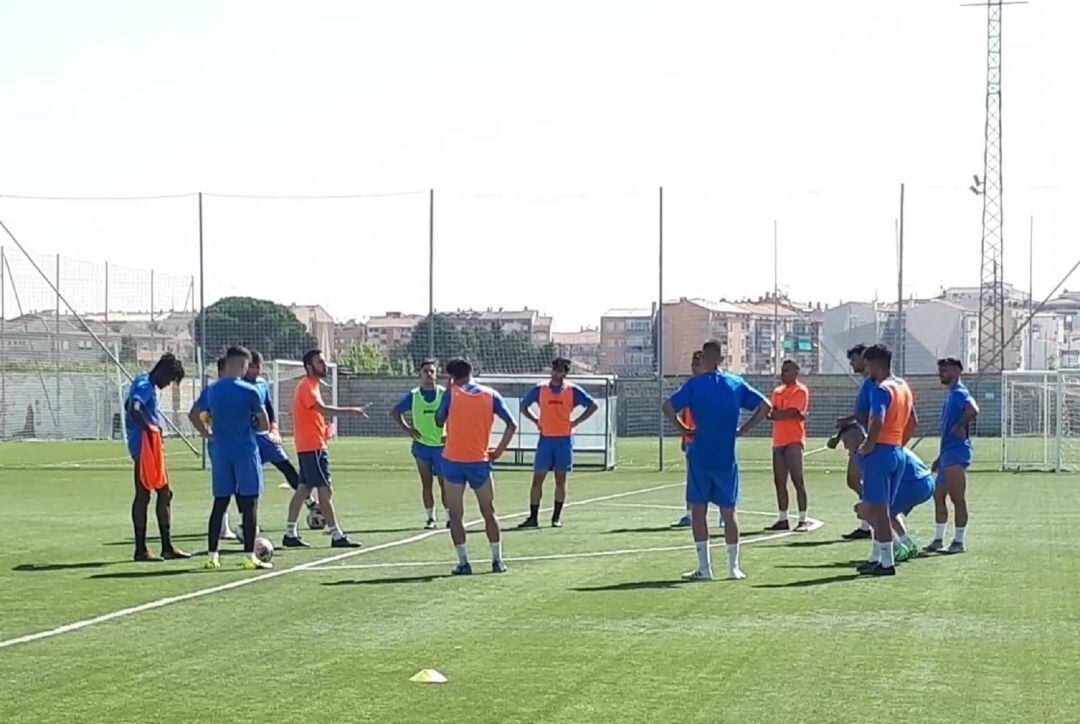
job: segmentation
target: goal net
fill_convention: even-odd
[[[274,360],[263,367],[263,375],[270,386],[272,403],[275,409],[277,426],[281,435],[289,437],[293,436],[293,409],[295,392],[299,381],[305,377],[305,370],[302,362],[293,360]],[[323,400],[334,405],[338,405],[338,365],[327,362],[328,374],[322,382]],[[338,418],[335,416],[332,421],[336,430]]]
[[[574,376],[571,382],[580,387],[596,401],[599,410],[574,431],[575,468],[613,470],[616,460],[616,419],[617,407],[616,380],[615,376],[593,375],[589,376]],[[521,400],[528,391],[549,377],[542,375],[485,375],[477,378],[476,382],[498,390],[519,427],[507,453],[497,462],[501,466],[531,466],[539,439],[539,429],[521,414]],[[505,425],[497,417],[491,440],[492,448],[501,440]]]
[[[1080,370],[1052,370],[1048,371],[1011,371],[1003,373],[1002,444],[1002,470],[1080,471]]]

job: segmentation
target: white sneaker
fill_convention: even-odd
[[[746,574],[738,568],[733,568],[728,570],[728,579],[733,580],[742,580],[746,579]]]
[[[688,581],[706,581],[713,580],[713,575],[711,570],[703,570],[697,569],[683,574],[682,575],[682,579]]]

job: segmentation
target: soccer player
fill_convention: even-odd
[[[877,384],[870,396],[869,424],[866,439],[858,450],[863,479],[862,508],[871,527],[874,538],[873,551],[867,566],[861,567],[859,571],[876,576],[895,576],[895,563],[890,511],[904,467],[903,447],[910,438],[917,424],[913,394],[905,381],[892,375],[891,365],[892,353],[885,344],[876,344],[867,348],[863,354],[869,375]]]
[[[678,520],[672,524],[671,528],[691,528],[692,506],[689,500],[690,481],[689,470],[688,449],[693,440],[695,427],[692,414],[689,407],[679,412],[679,417],[687,431],[683,432],[681,436],[681,450],[687,458],[686,510],[684,515]],[[691,364],[691,377],[695,377],[702,373],[702,350],[695,350],[692,355]]]
[[[212,382],[201,390],[200,394],[189,411],[188,416],[190,421],[193,426],[207,442],[207,450],[213,460],[212,443],[212,418],[209,412],[208,401],[208,392]],[[229,523],[229,514],[227,509],[222,515],[221,539],[230,541],[237,540],[237,535],[233,532]],[[226,359],[223,355],[217,361],[217,379],[225,378]]]
[[[416,463],[421,482],[421,496],[426,515],[425,529],[436,529],[435,504],[433,489],[435,479],[438,479],[441,500],[449,527],[449,511],[446,500],[445,483],[441,471],[441,465],[446,436],[445,429],[436,423],[436,415],[447,389],[436,383],[437,361],[433,359],[424,359],[420,367],[420,385],[407,393],[390,412],[391,418],[413,439],[411,451]],[[410,422],[405,419],[405,412],[410,412]]]
[[[866,347],[860,343],[847,350],[847,357],[853,372],[864,377],[857,395],[854,414],[836,419],[837,434],[828,441],[827,446],[834,449],[840,441],[840,431],[852,423],[859,423],[864,429],[868,423],[870,392],[877,385],[867,374],[865,361],[863,357]],[[861,502],[862,496],[862,476],[861,467],[852,453],[849,457],[846,473],[846,483]],[[858,528],[840,536],[846,540],[855,540],[871,538],[870,525],[863,519]]]
[[[447,362],[446,369],[452,381],[436,415],[436,423],[447,428],[447,439],[443,455],[442,470],[446,483],[447,502],[450,510],[450,532],[459,563],[451,572],[455,575],[468,575],[472,573],[463,521],[464,492],[466,484],[473,489],[484,522],[492,556],[492,573],[503,573],[508,570],[502,557],[501,533],[494,507],[494,489],[491,463],[503,455],[516,432],[517,427],[502,398],[495,390],[476,384],[472,379],[472,366],[465,359],[455,359]],[[504,421],[506,427],[496,449],[488,450],[496,415]]]
[[[269,429],[257,433],[256,439],[262,464],[272,464],[280,471],[291,489],[296,490],[299,484],[299,474],[289,459],[283,447],[277,424],[275,412],[270,393],[270,386],[261,375],[262,356],[258,351],[251,351],[251,359],[243,379],[259,391],[260,399],[269,419]]]
[[[367,405],[356,407],[342,407],[324,404],[320,389],[321,380],[326,378],[328,369],[321,350],[314,349],[304,353],[303,360],[306,375],[298,384],[295,390],[293,412],[294,440],[300,468],[299,484],[289,504],[286,528],[282,543],[285,548],[309,547],[299,535],[297,522],[301,509],[314,489],[318,495],[318,508],[325,519],[332,537],[331,546],[337,548],[358,548],[362,544],[353,541],[344,533],[338,521],[333,500],[333,492],[327,443],[330,433],[325,414],[352,414],[367,418]]]
[[[567,477],[573,466],[573,431],[598,411],[598,405],[581,387],[565,381],[571,367],[571,360],[557,357],[552,363],[550,380],[536,386],[524,395],[520,404],[521,414],[538,426],[540,434],[534,460],[534,471],[530,495],[530,513],[518,528],[537,528],[539,510],[543,492],[543,484],[549,471],[553,471],[555,480],[554,506],[551,522],[552,527],[562,527],[561,514],[565,503]],[[572,412],[580,407],[585,409],[575,420]],[[538,404],[540,415],[536,417],[531,408]]]
[[[918,556],[918,546],[907,530],[906,518],[914,508],[933,497],[935,486],[935,479],[929,467],[911,450],[905,447],[900,449],[904,457],[904,466],[893,502],[890,506],[891,526],[899,541],[895,557],[896,562],[903,562]],[[853,455],[865,439],[865,432],[858,423],[852,423],[840,433],[844,446]],[[857,515],[861,517],[866,514],[861,503],[855,505]]]
[[[146,535],[150,490],[142,481],[140,471],[140,457],[144,432],[162,428],[163,422],[159,408],[158,391],[183,380],[185,373],[182,363],[171,353],[164,353],[149,373],[143,373],[133,378],[125,404],[126,441],[129,452],[134,462],[134,498],[131,508],[131,515],[134,531],[135,546],[134,561],[157,561],[163,559],[181,559],[190,558],[189,554],[174,546],[171,540],[171,503],[173,496],[171,487],[167,484],[157,489],[156,514],[160,536],[162,552],[160,556],[148,550],[146,544]]]
[[[687,580],[712,580],[712,572],[707,513],[709,502],[719,505],[725,524],[724,530],[728,556],[728,578],[745,579],[739,560],[739,527],[735,509],[739,494],[739,473],[735,450],[736,438],[745,434],[763,420],[770,413],[771,405],[765,397],[739,377],[721,371],[722,349],[719,342],[710,339],[702,347],[702,365],[704,372],[688,381],[663,404],[663,412],[684,434],[691,430],[676,414],[689,407],[695,422],[694,440],[688,450],[689,477],[688,498],[692,507],[692,529],[698,557],[698,568],[682,576]],[[740,410],[753,410],[751,417],[739,427]]]
[[[252,355],[245,347],[233,346],[226,351],[224,376],[208,387],[206,403],[213,426],[211,440],[213,503],[208,525],[208,554],[207,569],[220,569],[218,548],[224,514],[234,496],[241,513],[244,551],[243,567],[250,570],[269,569],[273,564],[258,560],[255,554],[258,499],[263,490],[263,473],[255,433],[269,430],[269,419],[258,390],[243,379]]]
[[[806,441],[806,419],[809,407],[809,392],[807,386],[798,380],[800,368],[794,360],[785,360],[781,366],[780,380],[782,384],[774,389],[772,396],[772,410],[769,417],[773,422],[773,454],[772,461],[775,487],[778,505],[778,520],[764,529],[768,531],[785,531],[790,529],[788,518],[789,497],[786,483],[789,476],[795,489],[800,514],[794,531],[805,532],[809,530],[807,518],[808,499],[804,476],[803,457]]]
[[[943,541],[948,521],[947,497],[953,501],[955,517],[955,532],[953,540],[947,549],[947,553],[963,553],[966,549],[966,529],[968,522],[968,511],[966,499],[966,471],[972,462],[973,448],[970,436],[970,424],[976,420],[979,413],[979,407],[961,380],[963,369],[962,362],[953,356],[938,360],[939,379],[949,390],[944,402],[941,420],[941,439],[939,456],[934,462],[932,468],[939,476],[939,485],[935,492],[935,538],[926,548],[927,552],[941,551],[944,547]]]

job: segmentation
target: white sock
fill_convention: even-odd
[[[798,515],[800,516],[798,518],[799,522],[806,522],[807,518],[807,511],[805,510],[800,510]]]
[[[229,523],[229,514],[227,510],[222,516],[222,530],[223,532],[231,530]]]
[[[868,558],[868,563],[879,563],[881,559],[881,550],[880,545],[875,539],[872,543],[872,550],[870,555]]]
[[[461,565],[466,565],[469,563],[468,556],[468,551],[467,544],[464,543],[460,545],[455,545],[455,550],[457,554],[459,563]]]
[[[861,531],[870,531],[871,529],[869,523],[864,520],[860,522],[859,529]]]
[[[692,516],[692,511],[691,507],[687,506],[685,514],[688,519]]]
[[[340,526],[340,525],[335,524],[331,530],[332,539],[337,540],[343,538],[345,535]]]
[[[298,537],[298,523],[294,522],[287,522],[286,524],[285,537]]]
[[[914,540],[907,533],[900,538],[901,543],[908,547],[914,547],[916,544]]]
[[[208,554],[211,561],[218,561],[219,559],[219,552],[217,551],[212,551]]]
[[[435,507],[431,507],[426,509],[427,520],[435,520]]]
[[[255,561],[256,559],[256,555],[253,551],[249,553],[245,553],[245,554],[249,560]]]
[[[888,568],[895,566],[893,542],[891,540],[883,543],[879,543],[880,551],[880,565],[886,568]]]
[[[964,527],[959,527],[955,528],[954,535],[954,540],[960,543],[964,543],[966,536],[966,526]]]
[[[788,511],[785,509],[778,509],[778,522],[787,521],[788,519]]]
[[[698,570],[705,572],[711,570],[711,554],[708,540],[705,541],[695,542],[698,559]]]
[[[497,562],[502,561],[502,549],[501,540],[490,544],[492,557],[493,562]]]
[[[943,540],[946,532],[947,527],[947,523],[939,523],[935,525],[935,529],[934,540]]]
[[[740,544],[727,544],[728,564],[729,570],[734,570],[740,568]]]
[[[450,509],[448,508],[444,508],[445,520],[448,521],[450,520]]]

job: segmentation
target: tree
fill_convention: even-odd
[[[471,361],[478,373],[514,373],[518,374],[541,373],[547,369],[555,355],[554,345],[535,346],[527,334],[516,332],[508,333],[496,328],[470,329],[460,329],[444,316],[436,315],[434,319],[434,356],[442,363],[454,357],[463,357]],[[417,368],[424,358],[430,356],[429,321],[425,319],[418,324],[405,350],[413,368]]]
[[[196,342],[202,345],[209,361],[222,354],[229,346],[239,344],[260,352],[267,359],[298,359],[307,351],[316,347],[317,341],[289,309],[272,301],[243,297],[225,297],[207,307],[205,311],[206,321],[206,339],[204,345],[202,339],[202,322],[200,314],[195,316],[193,332]]]
[[[362,375],[411,375],[411,367],[408,360],[399,355],[393,357],[389,356],[379,346],[368,343],[358,343],[338,356],[335,360],[341,366]]]

